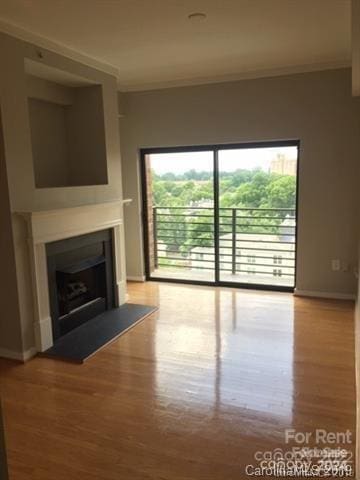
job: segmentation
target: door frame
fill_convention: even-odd
[[[283,140],[252,142],[200,145],[168,147],[140,148],[140,162],[142,218],[143,246],[145,273],[145,277],[146,281],[150,281],[196,285],[211,286],[219,286],[245,289],[290,292],[294,292],[297,284],[298,217],[299,195],[300,153],[300,140]],[[296,195],[295,214],[296,223],[295,228],[295,250],[294,287],[235,282],[220,281],[219,246],[219,175],[218,154],[219,150],[243,149],[258,148],[281,147],[286,147],[291,146],[297,147]],[[214,203],[214,245],[215,277],[214,281],[209,281],[182,279],[165,278],[159,277],[153,278],[150,274],[149,241],[147,193],[146,168],[146,156],[150,154],[167,153],[196,152],[202,151],[213,151],[213,181]]]

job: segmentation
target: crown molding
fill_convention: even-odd
[[[292,65],[269,69],[250,70],[233,74],[192,78],[182,78],[166,81],[149,82],[128,84],[120,79],[119,69],[114,66],[63,45],[55,42],[50,39],[31,32],[13,24],[0,19],[0,31],[16,38],[43,48],[114,76],[117,78],[119,92],[133,92],[164,89],[171,88],[233,82],[243,80],[257,79],[312,72],[345,68],[351,67],[351,61],[337,61],[298,65]]]
[[[269,69],[251,70],[235,74],[230,74],[211,77],[205,77],[178,79],[170,81],[152,82],[131,85],[118,81],[118,88],[120,92],[136,92],[181,87],[207,85],[205,84],[226,83],[247,80],[282,76],[320,71],[340,69],[351,67],[351,60],[347,61],[338,61],[298,65],[294,65]]]
[[[109,74],[118,78],[119,76],[119,70],[114,66],[103,62],[66,46],[55,42],[47,38],[36,34],[10,23],[4,21],[0,19],[0,32],[4,33],[26,42],[30,43],[71,59],[83,64]]]

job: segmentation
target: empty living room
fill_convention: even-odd
[[[360,276],[360,0],[0,0],[0,480],[240,480],[248,478],[360,478]]]

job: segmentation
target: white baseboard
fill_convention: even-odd
[[[26,362],[37,354],[37,349],[34,347],[24,352],[18,352],[0,348],[0,357],[4,358],[18,361],[22,362]]]
[[[127,280],[129,281],[138,282],[145,282],[145,276],[127,276]]]
[[[353,300],[357,299],[355,294],[350,294],[334,292],[333,292],[312,291],[295,289],[294,294],[296,296],[308,297],[321,298],[331,299],[346,300]]]

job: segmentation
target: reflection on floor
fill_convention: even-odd
[[[285,429],[293,428],[301,432],[314,432],[317,427],[335,432],[354,431],[355,419],[353,307],[351,302],[296,298],[286,293],[270,293],[208,287],[147,283],[129,285],[130,302],[159,305],[160,310],[80,366],[38,357],[24,365],[0,359],[0,388],[4,404],[11,478],[15,480],[120,480],[124,479],[139,480],[237,480],[244,478],[246,464],[256,465],[254,454],[278,448],[288,449],[284,436]]]

